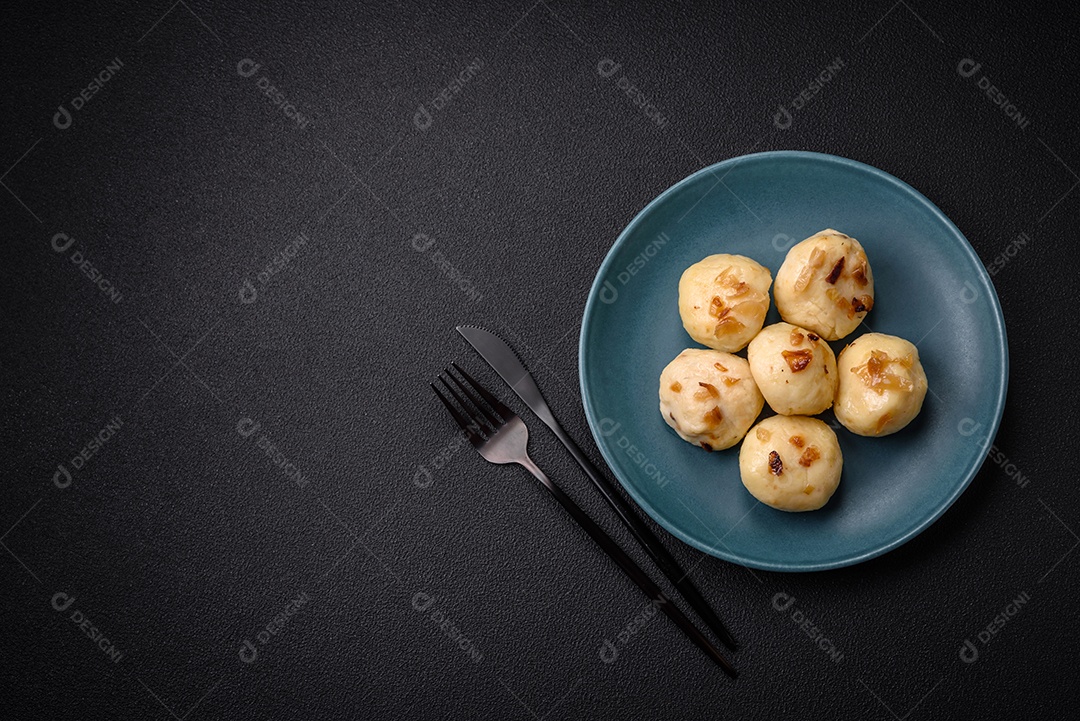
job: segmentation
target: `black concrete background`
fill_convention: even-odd
[[[1079,493],[1070,460],[1076,434],[1074,360],[1059,332],[1074,327],[1078,153],[1075,141],[1077,10],[1058,5],[949,10],[923,2],[587,6],[555,0],[496,4],[266,4],[157,0],[143,3],[36,3],[5,11],[0,269],[3,323],[0,673],[4,718],[755,718],[1028,717],[1075,705]],[[646,601],[523,471],[488,465],[461,443],[426,384],[451,358],[495,382],[452,327],[474,321],[505,334],[528,359],[558,416],[595,458],[577,391],[577,335],[589,283],[616,234],[647,201],[692,171],[725,158],[772,148],[829,152],[873,164],[914,185],[955,221],[987,265],[1006,253],[994,276],[1011,337],[1011,389],[995,455],[941,521],[898,551],[853,568],[805,576],[752,572],[670,543],[745,646],[735,658],[744,676],[731,683],[661,617],[643,623],[605,664],[599,650],[642,615]],[[621,540],[631,545],[563,450],[526,414],[534,427],[533,456]],[[843,65],[780,130],[773,117],[839,57]],[[109,424],[121,426],[85,463],[71,462]],[[1021,115],[1017,122],[978,85],[984,76]],[[651,102],[653,118],[617,85],[624,75]],[[797,623],[803,617],[836,647],[836,662]],[[84,104],[71,102],[103,72],[106,79]],[[469,643],[452,641],[439,621],[446,618]],[[972,664],[960,658],[965,638],[979,651]],[[776,593],[796,598],[788,611],[774,610]],[[604,58],[621,64],[610,78],[597,71]]]

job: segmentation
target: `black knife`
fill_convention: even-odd
[[[670,580],[702,619],[723,643],[733,650],[737,649],[737,643],[675,559],[631,506],[584,454],[554,417],[533,378],[513,349],[504,341],[493,333],[482,328],[471,326],[458,326],[457,330],[477,351],[522,400],[554,433],[567,449],[653,561]]]

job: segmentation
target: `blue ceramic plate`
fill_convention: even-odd
[[[687,543],[710,554],[753,568],[784,571],[813,571],[851,565],[878,556],[910,540],[937,519],[963,492],[985,459],[1003,411],[1009,367],[1004,322],[995,292],[985,269],[963,235],[929,200],[901,181],[868,165],[830,155],[786,151],[755,154],[724,161],[684,179],[654,200],[622,232],[602,264],[587,301],[580,338],[580,377],[585,410],[596,442],[623,487],[658,523]],[[836,352],[869,328],[917,342],[930,387],[921,415],[901,432],[884,438],[861,438],[840,427],[829,412],[822,417],[836,429],[845,459],[839,490],[822,510],[805,513],[784,513],[760,504],[741,486],[737,447],[710,454],[683,441],[663,422],[658,409],[658,378],[665,365],[686,347],[698,347],[682,329],[677,306],[677,284],[684,269],[709,254],[731,253],[749,256],[777,273],[789,246],[828,226],[859,239],[867,251],[875,277],[876,304],[858,331],[832,346]],[[773,306],[766,323],[780,321]]]

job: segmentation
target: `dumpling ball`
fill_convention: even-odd
[[[681,438],[708,451],[726,449],[738,443],[745,435],[763,408],[764,400],[754,381],[747,361],[725,352],[700,349],[687,349],[680,353],[661,373],[659,390],[660,410],[664,419]]]
[[[864,436],[884,436],[897,432],[909,424],[920,413],[928,388],[927,379],[916,346],[902,338],[879,333],[868,333],[855,340],[841,352],[838,361],[839,386],[834,410],[837,420],[851,432]]]
[[[748,359],[751,372],[760,391],[771,408],[780,415],[817,415],[832,406],[837,389],[838,374],[834,352],[821,337],[813,332],[790,324],[781,322],[765,328],[748,345]]]
[[[718,254],[709,256],[686,269],[679,282],[679,310],[684,328],[695,341],[713,349],[729,352],[735,352],[744,348],[761,329],[770,304],[769,291],[772,281],[771,271],[751,259],[740,255]]]
[[[862,246],[857,240],[835,230],[825,229],[791,247],[777,275],[774,293],[778,310],[785,321],[813,331],[827,340],[837,340],[845,337],[857,328],[874,304],[874,282],[868,259]]]
[[[839,485],[842,470],[843,460],[837,437],[830,427],[820,420],[801,416],[774,416],[764,420],[749,432],[740,450],[739,463],[742,483],[756,499],[775,509],[792,512],[817,510],[827,503]]]

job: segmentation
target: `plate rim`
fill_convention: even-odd
[[[883,555],[905,544],[938,520],[964,492],[984,465],[999,428],[1006,402],[1010,362],[1006,328],[996,288],[983,263],[963,233],[936,205],[913,187],[887,172],[865,163],[840,156],[810,151],[773,150],[732,157],[701,168],[664,190],[641,209],[619,234],[607,252],[593,280],[583,312],[578,347],[579,388],[589,430],[609,469],[624,490],[654,521],[681,541],[709,555],[753,569],[786,572],[812,572],[852,566]],[[977,457],[983,458],[968,469],[963,479],[946,498],[923,519],[900,536],[866,551],[841,558],[817,563],[764,562],[710,546],[690,536],[653,507],[644,496],[621,476],[598,431],[598,423],[586,380],[586,342],[603,282],[611,269],[616,251],[626,243],[629,236],[659,204],[704,175],[747,162],[779,158],[785,160],[803,159],[842,165],[861,172],[866,172],[894,186],[930,210],[959,241],[960,248],[974,264],[991,306],[1002,364],[998,379],[994,410],[989,431],[983,439]]]

